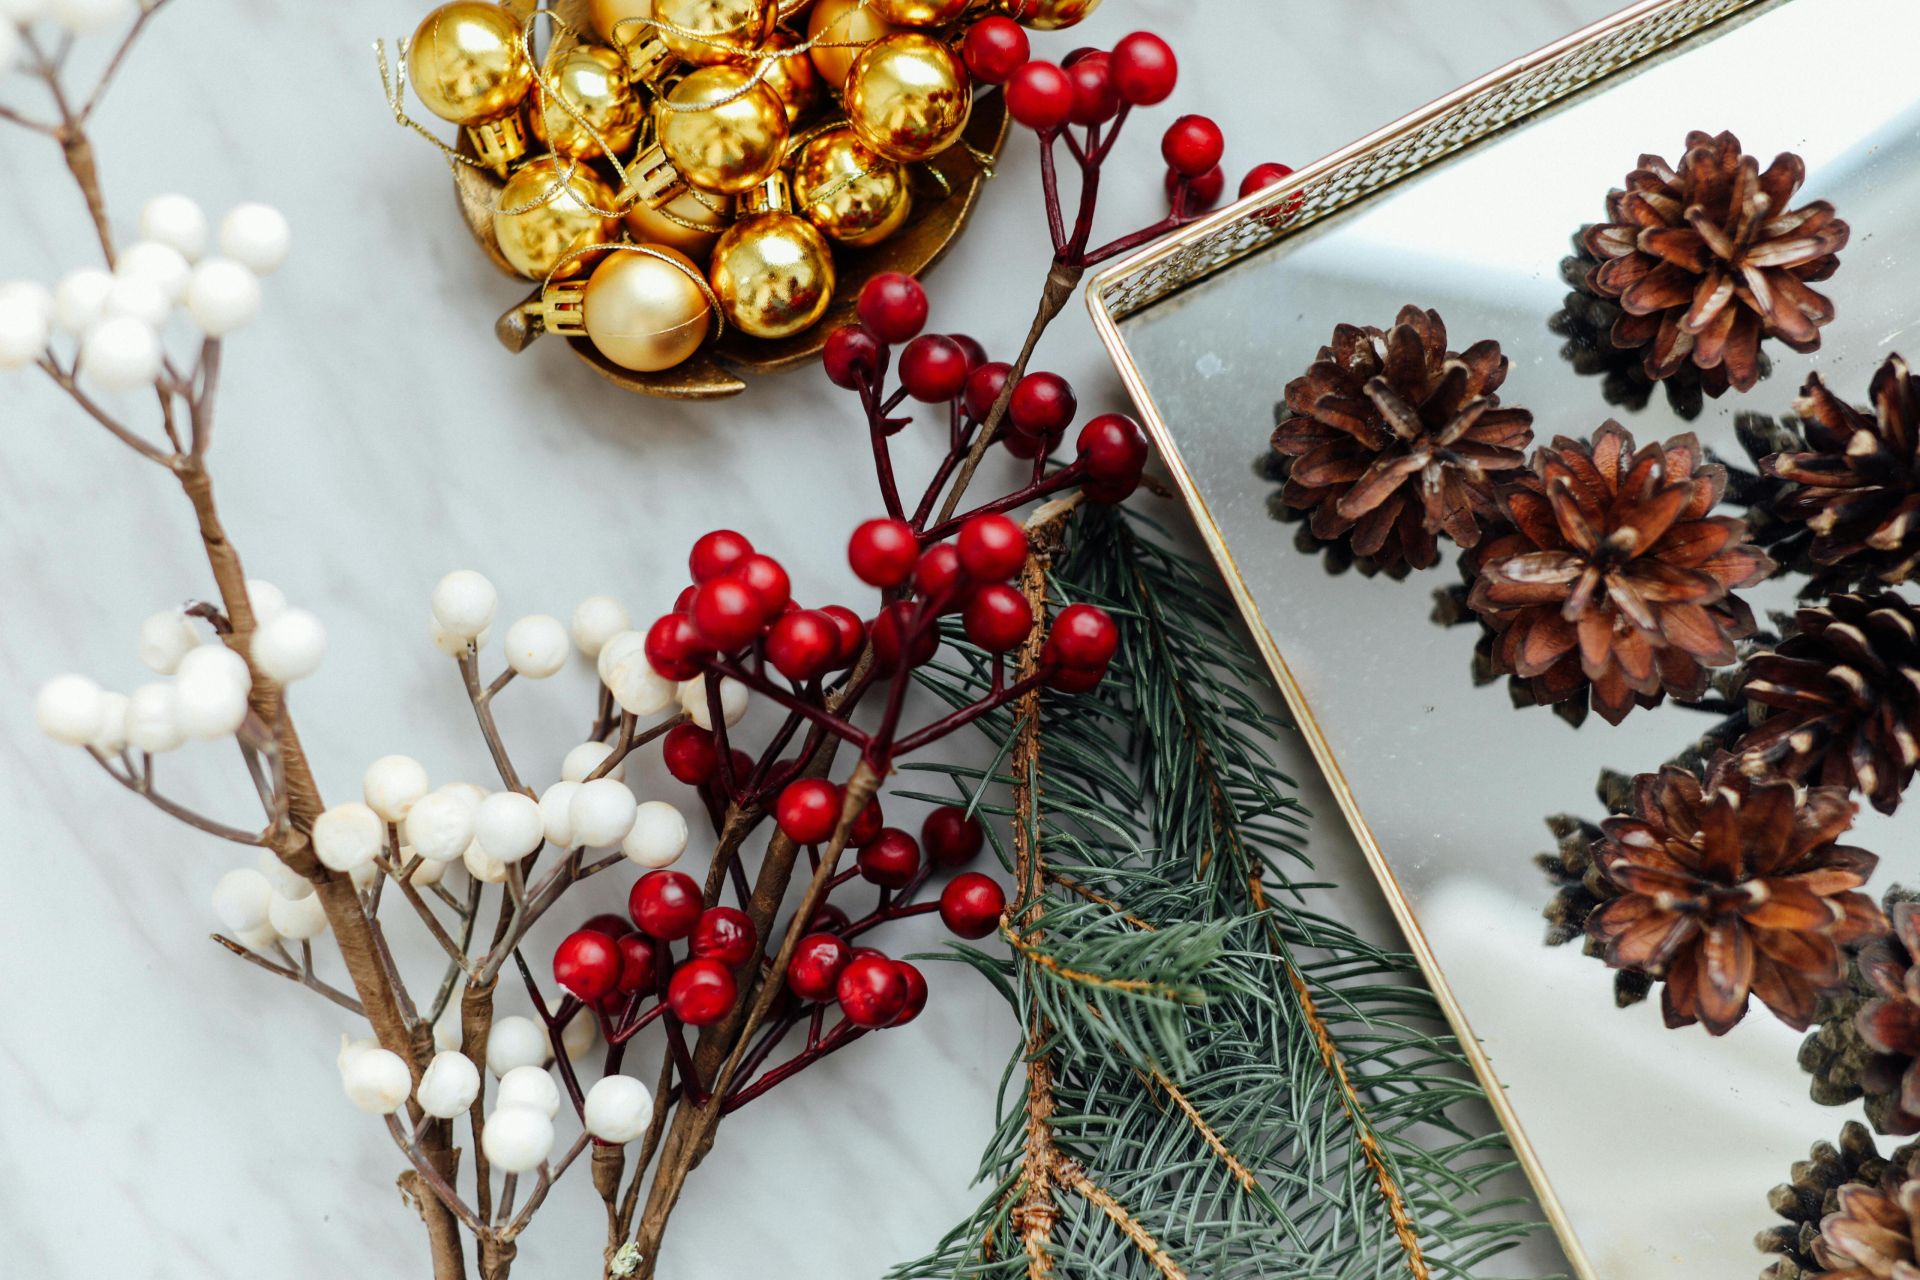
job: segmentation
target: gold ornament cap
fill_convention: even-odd
[[[468,126],[465,132],[476,158],[501,177],[507,176],[511,165],[525,156],[528,149],[528,133],[525,117],[517,110],[507,116],[478,125]]]
[[[539,296],[524,305],[520,310],[537,331],[565,337],[585,336],[583,305],[585,282],[576,279],[549,283],[542,290]]]
[[[741,195],[738,202],[740,215],[744,217],[769,212],[792,212],[794,207],[790,182],[785,172],[775,171],[759,184]]]

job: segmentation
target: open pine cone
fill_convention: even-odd
[[[1842,1212],[1841,1194],[1853,1197],[1860,1192],[1897,1190],[1914,1176],[1920,1150],[1910,1144],[1882,1157],[1866,1127],[1854,1120],[1844,1123],[1837,1144],[1824,1141],[1814,1144],[1806,1160],[1793,1163],[1789,1182],[1776,1186],[1768,1197],[1770,1206],[1784,1221],[1756,1235],[1756,1248],[1779,1257],[1764,1270],[1760,1280],[1829,1280],[1833,1273],[1820,1258],[1822,1221]],[[1867,1272],[1859,1274],[1877,1276],[1892,1274]]]
[[[1609,221],[1587,229],[1582,243],[1602,264],[1589,278],[1594,292],[1618,300],[1624,313],[1613,325],[1611,340],[1620,349],[1641,349],[1645,373],[1658,381],[1690,363],[1702,371],[1704,389],[1717,396],[1728,385],[1746,391],[1760,378],[1760,340],[1771,336],[1802,353],[1819,347],[1819,328],[1834,318],[1833,302],[1807,285],[1833,275],[1850,230],[1825,200],[1789,210],[1789,202],[1806,177],[1804,163],[1794,153],[1781,153],[1763,173],[1730,131],[1714,136],[1694,130],[1677,168],[1655,155],[1643,155],[1625,185],[1608,196]]]
[[[1854,1025],[1866,1048],[1878,1057],[1867,1061],[1860,1073],[1859,1085],[1868,1096],[1870,1117],[1882,1132],[1906,1134],[1920,1132],[1920,964],[1920,902],[1902,901],[1889,903],[1892,932],[1863,945],[1858,956],[1859,973],[1874,996],[1855,1014]]]
[[[1920,563],[1920,383],[1900,356],[1892,355],[1878,368],[1870,384],[1871,413],[1856,409],[1833,394],[1817,374],[1810,375],[1794,407],[1809,446],[1806,451],[1778,453],[1762,461],[1763,472],[1796,485],[1775,501],[1775,512],[1785,519],[1803,521],[1814,536],[1810,554],[1817,564],[1849,568],[1855,577],[1870,577],[1889,584],[1908,580]]]
[[[1588,444],[1562,437],[1535,452],[1533,475],[1499,490],[1501,504],[1516,530],[1484,547],[1469,603],[1500,635],[1493,652],[1499,669],[1530,681],[1537,702],[1550,703],[1573,697],[1590,684],[1592,707],[1611,723],[1619,723],[1636,704],[1652,706],[1665,694],[1684,700],[1698,699],[1708,687],[1708,668],[1733,662],[1735,640],[1754,633],[1753,615],[1732,592],[1766,578],[1775,564],[1747,541],[1745,524],[1737,518],[1707,515],[1725,491],[1726,471],[1706,462],[1691,434],[1636,450],[1631,433],[1609,420]]]
[[[1734,747],[1746,772],[1777,770],[1795,779],[1858,790],[1882,813],[1893,813],[1920,760],[1920,609],[1895,594],[1833,596],[1825,605],[1800,608],[1794,617],[1795,632],[1771,652],[1752,655],[1744,665],[1742,695],[1767,713]]]
[[[1603,821],[1604,841],[1594,852],[1604,877],[1624,892],[1596,909],[1586,923],[1609,965],[1662,978],[1662,1012],[1670,1028],[1700,1022],[1714,1035],[1724,1034],[1746,1014],[1751,994],[1795,1029],[1807,1029],[1821,995],[1845,987],[1845,946],[1887,927],[1871,897],[1859,891],[1878,860],[1871,853],[1833,842],[1853,823],[1854,806],[1840,787],[1798,788],[1788,780],[1749,778],[1724,751],[1712,761],[1705,781],[1674,765],[1634,778],[1630,811]]]
[[[1310,531],[1322,541],[1348,537],[1354,553],[1389,569],[1400,562],[1423,569],[1438,563],[1437,535],[1443,533],[1464,548],[1479,544],[1485,522],[1497,516],[1493,478],[1522,468],[1532,436],[1530,412],[1500,405],[1497,392],[1509,369],[1496,341],[1483,340],[1458,353],[1447,351],[1445,326],[1437,313],[1407,305],[1389,330],[1341,324],[1304,374],[1287,384],[1284,401],[1293,414],[1273,430],[1272,447],[1291,461],[1282,499],[1291,507],[1311,510]]]

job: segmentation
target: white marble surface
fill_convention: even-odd
[[[329,623],[333,654],[296,703],[323,788],[344,797],[372,756],[405,750],[446,779],[487,775],[452,669],[425,643],[426,590],[450,566],[476,566],[500,583],[505,615],[564,610],[593,590],[659,609],[692,535],[724,519],[786,557],[801,595],[815,599],[848,585],[835,553],[852,521],[876,504],[845,400],[812,371],[768,381],[723,406],[678,406],[613,391],[559,348],[508,357],[492,341],[490,320],[517,292],[485,265],[456,221],[440,161],[387,119],[372,66],[371,39],[404,33],[421,7],[360,0],[177,0],[118,85],[98,123],[106,188],[121,227],[149,193],[184,188],[214,208],[262,197],[290,211],[298,249],[270,286],[265,320],[232,345],[215,464],[227,518],[249,565]],[[0,1253],[7,1276],[51,1280],[100,1274],[209,1280],[423,1274],[418,1225],[393,1194],[394,1150],[339,1094],[332,1049],[346,1022],[330,1007],[230,959],[209,943],[208,890],[237,854],[161,820],[31,729],[30,693],[48,673],[79,668],[126,688],[141,681],[132,632],[145,613],[210,589],[178,492],[30,381],[0,381],[0,676],[0,795],[9,871],[0,914]],[[934,967],[934,1005],[914,1030],[868,1041],[730,1122],[675,1221],[672,1280],[762,1275],[869,1276],[924,1249],[975,1201],[969,1184],[1011,1038],[993,996],[957,970]],[[1215,114],[1227,128],[1232,172],[1271,157],[1301,163],[1613,7],[1611,0],[1345,0],[1109,0],[1083,34],[1102,45],[1141,25],[1171,38],[1187,72],[1173,106]],[[1030,140],[1018,138],[969,236],[931,280],[935,326],[970,330],[998,352],[1023,333],[1044,258]],[[86,258],[78,206],[45,141],[0,131],[0,278],[53,276]],[[550,777],[582,719],[587,676],[577,671],[550,686],[513,690],[502,714],[530,773]],[[601,1210],[585,1185],[562,1186],[521,1251],[528,1276],[596,1275]],[[1363,918],[1385,920],[1361,863],[1298,741],[1276,748],[1315,803],[1314,854]],[[1039,362],[1073,378],[1085,407],[1121,407],[1118,386],[1077,305],[1044,345]],[[212,810],[242,816],[247,796],[230,755],[204,748],[166,762],[167,785]],[[1155,213],[1160,199],[1153,129],[1165,112],[1142,120],[1126,150],[1141,178],[1110,180],[1106,225],[1121,230]],[[1496,1263],[1487,1274],[1554,1272],[1562,1265],[1549,1244]],[[417,972],[434,967],[425,943],[407,950]],[[31,100],[13,80],[0,100]]]

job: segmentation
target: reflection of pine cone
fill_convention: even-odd
[[[1600,944],[1586,934],[1586,920],[1599,906],[1619,895],[1620,890],[1605,878],[1592,858],[1593,845],[1603,837],[1599,827],[1570,815],[1554,815],[1545,822],[1558,841],[1556,852],[1536,855],[1535,863],[1556,887],[1556,893],[1541,913],[1548,923],[1544,942],[1555,947],[1581,938],[1583,954],[1600,958]],[[1644,974],[1618,970],[1614,976],[1616,1006],[1623,1008],[1644,1000],[1651,989],[1651,980]]]
[[[1762,1280],[1833,1280],[1830,1265],[1815,1256],[1822,1246],[1821,1222],[1840,1212],[1843,1189],[1850,1198],[1862,1191],[1878,1191],[1905,1185],[1916,1171],[1916,1147],[1909,1145],[1881,1157],[1868,1130],[1856,1121],[1848,1121],[1841,1129],[1838,1143],[1815,1142],[1807,1160],[1792,1165],[1789,1182],[1775,1187],[1768,1197],[1770,1208],[1785,1221],[1758,1233],[1755,1242],[1760,1252],[1780,1255],[1762,1274]],[[1897,1274],[1891,1271],[1841,1271],[1837,1274],[1850,1280],[1872,1280]]]
[[[1406,579],[1412,569],[1403,558],[1385,566],[1375,558],[1355,555],[1348,540],[1322,540],[1313,534],[1306,511],[1289,506],[1284,499],[1284,489],[1276,489],[1268,495],[1265,505],[1270,518],[1278,522],[1295,526],[1294,546],[1301,555],[1320,556],[1327,574],[1337,576],[1351,570],[1368,579],[1380,574],[1395,581]],[[1285,486],[1292,460],[1268,447],[1253,463],[1255,476],[1271,484]],[[1275,405],[1275,422],[1284,421],[1290,414],[1283,400]]]
[[[1860,1085],[1869,1097],[1869,1116],[1880,1131],[1905,1134],[1920,1132],[1920,1097],[1920,969],[1914,962],[1920,955],[1920,902],[1888,901],[1893,932],[1862,947],[1858,957],[1859,974],[1873,997],[1854,1015],[1854,1026],[1868,1050],[1883,1056],[1867,1064],[1860,1074]]]

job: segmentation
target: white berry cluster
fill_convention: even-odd
[[[285,216],[265,204],[241,204],[227,213],[217,229],[219,254],[208,254],[212,233],[206,213],[188,196],[167,193],[148,200],[140,213],[140,240],[121,251],[111,272],[96,268],[74,269],[51,288],[31,280],[0,284],[0,370],[20,368],[52,355],[53,346],[64,338],[75,343],[78,376],[84,385],[102,392],[128,391],[157,381],[165,364],[165,339],[178,314],[201,336],[221,338],[247,324],[257,315],[261,299],[260,277],[278,269],[288,252],[291,237]],[[21,0],[0,0],[1,10]]]
[[[310,882],[284,865],[272,851],[262,851],[254,865],[230,870],[215,883],[211,900],[215,915],[233,938],[255,952],[269,952],[281,941],[308,942],[326,931],[328,924],[322,905]]]

